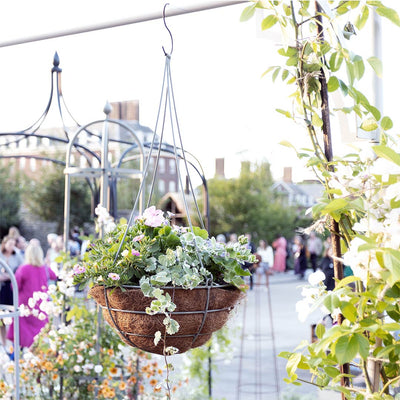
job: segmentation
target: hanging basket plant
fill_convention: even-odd
[[[175,334],[171,335],[166,332],[166,327],[163,322],[166,317],[162,314],[149,315],[145,309],[151,306],[151,298],[145,296],[139,287],[126,286],[122,288],[113,289],[98,285],[91,288],[89,293],[103,309],[103,316],[108,323],[115,328],[118,334],[125,343],[151,353],[163,354],[165,349],[182,353],[204,344],[210,339],[213,332],[222,328],[228,320],[229,314],[244,293],[231,285],[199,286],[191,290],[174,287],[164,287],[160,289],[169,294],[176,306],[175,310],[168,315],[179,324],[179,331]],[[158,331],[161,335],[161,339],[156,345],[155,340]]]
[[[242,297],[245,286],[243,277],[249,273],[241,268],[244,262],[253,262],[253,256],[247,246],[247,238],[241,237],[238,243],[227,245],[216,242],[215,238],[209,238],[206,230],[195,227],[190,228],[171,226],[170,219],[153,206],[145,210],[142,216],[136,218],[132,227],[125,223],[111,226],[112,230],[92,243],[82,263],[74,266],[74,283],[83,286],[88,284],[93,285],[89,293],[102,308],[105,319],[117,332],[125,343],[152,353],[163,354],[183,353],[191,348],[200,346],[208,340],[213,332],[221,328],[227,322],[230,312]],[[97,212],[101,221],[110,221],[107,211],[99,206]]]
[[[172,36],[165,22],[165,9],[164,5],[164,23],[171,36],[171,54],[166,53],[163,84],[154,134],[143,173],[143,178],[129,220],[116,226],[110,218],[105,207],[96,208],[102,238],[95,241],[90,247],[82,264],[74,266],[74,282],[82,287],[88,284],[93,286],[89,293],[103,309],[103,316],[117,332],[125,343],[149,352],[168,355],[183,352],[206,343],[213,332],[221,328],[226,322],[230,312],[243,294],[245,287],[243,277],[250,274],[242,269],[243,263],[256,261],[247,246],[247,239],[242,236],[236,244],[224,245],[209,237],[202,220],[190,178],[189,168],[182,142],[175,104],[170,65],[172,49]],[[166,215],[161,211],[150,205],[163,144],[173,148],[177,177],[188,223],[187,227],[171,226],[170,214]],[[134,215],[148,175],[150,160],[155,157],[154,169],[146,209],[139,217]],[[193,226],[180,170],[180,161],[183,161],[184,171],[197,213],[201,228]],[[163,140],[166,124],[171,132],[173,147]]]

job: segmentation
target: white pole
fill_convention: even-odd
[[[112,28],[139,23],[163,18],[162,9],[160,11],[134,16],[124,19],[79,27],[41,34],[4,41],[0,41],[0,47],[6,47],[29,43],[61,37],[85,33],[100,30]],[[167,8],[164,16],[169,17],[207,10],[234,5],[236,5],[248,2],[250,0],[221,0],[217,1],[211,1],[199,4],[185,6],[185,8]]]

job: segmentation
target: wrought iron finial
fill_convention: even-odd
[[[165,12],[166,8],[169,4],[170,3],[166,3],[164,6],[163,11],[163,20],[165,27],[167,30],[170,36],[171,40],[171,51],[168,53],[165,51],[164,46],[162,48],[164,52],[165,56],[169,57],[172,55],[173,49],[173,37],[171,32],[166,23],[166,17]]]
[[[60,61],[59,56],[57,52],[57,50],[54,55],[53,62],[53,66],[52,71],[55,72],[61,72],[62,70],[63,69],[59,68]]]
[[[113,108],[112,107],[111,105],[107,100],[106,103],[103,109],[103,111],[106,115],[107,119],[108,118],[110,113],[111,113]]]

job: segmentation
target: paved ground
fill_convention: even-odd
[[[240,307],[236,315],[230,322],[232,326],[239,326],[238,333],[233,341],[234,358],[229,364],[224,360],[217,361],[218,371],[214,373],[213,398],[231,400],[270,400],[275,399],[286,400],[337,399],[341,397],[336,394],[321,391],[311,385],[305,384],[299,387],[286,384],[283,380],[286,375],[286,360],[280,357],[274,358],[274,341],[276,355],[283,351],[291,351],[304,339],[309,340],[311,332],[310,325],[320,319],[322,315],[317,312],[310,316],[305,323],[299,322],[295,308],[296,302],[301,299],[301,286],[307,281],[299,281],[292,272],[273,275],[270,279],[269,293],[264,282],[262,286],[258,286],[248,293],[247,299]],[[271,314],[269,310],[269,297],[271,301],[273,330],[271,330]],[[308,378],[305,372],[303,378]],[[243,341],[240,340],[243,333]],[[278,371],[276,375],[275,365]]]

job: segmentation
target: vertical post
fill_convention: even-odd
[[[323,122],[322,130],[323,134],[324,150],[325,156],[328,162],[332,161],[333,155],[330,118],[329,109],[329,101],[327,84],[325,75],[323,70],[321,67],[320,74],[320,79],[321,88],[320,92],[321,96],[321,118]],[[341,258],[340,237],[340,231],[338,222],[331,218],[330,227],[330,231],[332,239],[332,249],[334,257],[333,263],[334,265],[334,276],[338,281],[342,280],[344,276],[343,271],[343,264],[338,260]],[[317,30],[320,41],[324,42],[322,15],[321,16],[322,11],[318,1],[316,0],[315,4],[317,24]],[[349,374],[349,364],[344,364],[339,367],[342,374]],[[341,386],[349,386],[349,379],[346,377],[341,377]],[[343,323],[343,316],[339,315],[339,324]],[[342,399],[345,400],[346,396],[342,393]]]

